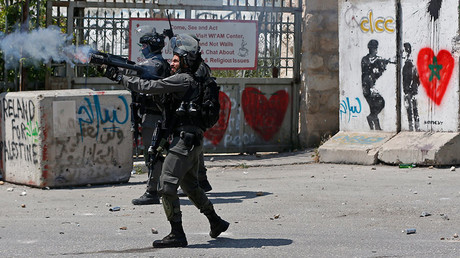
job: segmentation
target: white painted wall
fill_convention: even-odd
[[[419,130],[424,131],[431,131],[454,132],[458,131],[459,96],[458,92],[459,78],[458,79],[459,70],[458,65],[459,51],[456,47],[455,39],[458,34],[458,1],[442,1],[416,0],[401,0],[402,14],[402,43],[410,43],[412,47],[412,56],[413,62],[417,67],[417,71],[421,76],[429,77],[421,82],[418,87],[418,94],[412,95],[417,103],[417,109],[419,116]],[[409,127],[408,113],[405,106],[405,101],[403,87],[401,85],[401,129],[412,131],[417,129],[415,126]],[[439,71],[439,76],[443,76],[440,81],[433,72],[437,71],[429,68],[433,63],[433,57],[426,60],[422,58],[431,51],[437,58],[438,64],[444,66]],[[433,5],[430,6],[430,2],[442,2],[440,9]],[[447,71],[449,64],[453,66],[451,72]],[[437,10],[439,10],[439,19],[436,19]],[[441,94],[442,89],[446,89],[444,95]],[[402,59],[402,65],[404,65],[406,59]],[[431,83],[429,79],[433,75]]]
[[[395,63],[397,50],[396,37],[396,12],[395,1],[370,0],[340,0],[339,5],[339,60],[340,105],[339,118],[341,131],[370,131],[379,129],[375,123],[379,122],[381,131],[392,132],[397,130],[396,87],[397,83],[396,74],[396,64],[388,63],[381,75],[372,86],[371,96],[378,96],[377,93],[381,95],[385,102],[384,107],[375,117],[371,122],[373,130],[368,120],[370,113],[370,106],[363,93],[361,61],[369,53],[368,44],[372,39],[378,41],[378,57]],[[369,101],[378,104],[375,98]],[[376,72],[374,67],[371,71]]]
[[[98,92],[85,89],[80,90],[37,91],[6,93],[0,95],[1,110],[0,121],[0,167],[6,181],[40,187],[49,187],[121,182],[125,182],[129,180],[133,164],[132,148],[133,144],[130,128],[130,115],[129,106],[131,98],[128,91],[116,91]]]

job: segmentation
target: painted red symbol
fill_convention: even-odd
[[[279,130],[283,121],[289,102],[289,94],[284,90],[280,90],[272,94],[272,95],[268,101],[264,94],[257,89],[252,87],[248,87],[243,91],[242,98],[242,106],[245,119],[249,126],[256,132],[266,141],[270,140]]]
[[[419,72],[420,80],[427,93],[428,97],[433,100],[436,105],[440,105],[448,86],[449,82],[451,78],[455,62],[450,52],[446,50],[441,50],[436,57],[433,51],[431,48],[424,48],[420,50],[418,55],[417,68]]]
[[[204,135],[204,137],[210,140],[213,145],[217,146],[224,136],[228,126],[229,117],[231,112],[231,103],[230,99],[224,92],[220,91],[219,94],[220,111],[219,118],[218,122],[211,128],[206,131]]]

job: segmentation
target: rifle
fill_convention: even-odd
[[[163,161],[164,159],[163,155],[162,155],[164,150],[166,150],[169,146],[169,144],[167,140],[169,136],[168,134],[168,130],[163,128],[162,129],[163,122],[160,120],[157,121],[156,127],[153,133],[151,143],[148,149],[149,159],[149,167],[153,169],[155,163],[159,160]]]
[[[97,65],[105,65],[113,67],[122,68],[130,70],[137,72],[137,75],[140,76],[147,70],[142,66],[137,65],[136,63],[126,58],[119,56],[111,54],[105,53],[99,51],[95,51],[95,52],[90,53],[90,59],[89,63]],[[150,75],[154,79],[162,79],[162,77],[161,77]]]
[[[168,10],[166,10],[166,11],[168,18],[169,25],[170,29],[165,29],[163,30],[163,34],[164,36],[169,38],[170,41],[173,36],[174,38],[174,35],[171,23],[170,16]]]
[[[138,155],[138,147],[139,143],[138,141],[140,133],[139,130],[139,123],[140,123],[142,119],[140,118],[138,114],[141,107],[141,105],[138,101],[138,94],[135,92],[131,92],[131,95],[132,101],[130,105],[131,107],[131,130],[133,133],[134,142],[136,149],[136,158]]]

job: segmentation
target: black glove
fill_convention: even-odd
[[[169,38],[170,40],[173,36],[174,37],[173,31],[170,29],[165,29],[164,28],[163,33],[164,36]]]
[[[109,66],[108,66],[104,74],[104,76],[118,83],[122,80],[123,75],[122,74],[117,67]]]

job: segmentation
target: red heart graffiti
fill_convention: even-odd
[[[231,112],[231,102],[229,97],[224,92],[220,91],[219,94],[219,100],[220,106],[219,119],[217,123],[211,128],[206,131],[204,135],[204,137],[210,140],[213,145],[217,146],[224,136],[228,126],[229,117]]]
[[[256,132],[266,141],[270,140],[279,130],[283,121],[289,102],[289,94],[284,90],[280,90],[275,92],[268,101],[264,94],[257,89],[252,87],[248,87],[243,91],[242,98],[242,106],[245,119],[249,126]]]
[[[418,55],[417,68],[419,72],[420,80],[427,93],[428,97],[433,100],[436,105],[440,105],[441,103],[452,75],[453,70],[455,62],[450,52],[446,50],[441,50],[436,57],[433,51],[431,48],[424,48],[420,50]]]

